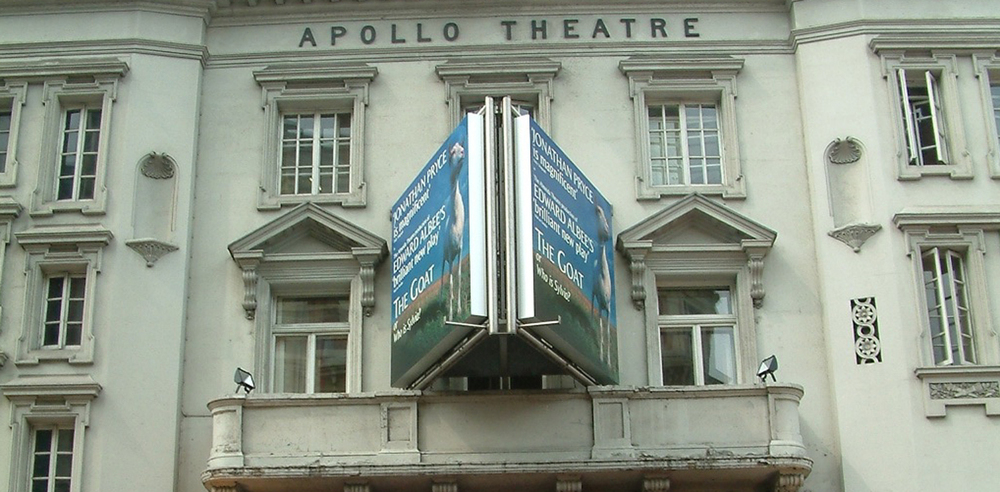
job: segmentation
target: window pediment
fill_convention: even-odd
[[[688,274],[693,275],[748,266],[753,287],[751,294],[755,306],[760,307],[764,296],[762,280],[763,259],[773,244],[777,233],[769,228],[729,208],[714,202],[699,194],[691,194],[680,201],[652,215],[620,233],[617,242],[617,248],[630,262],[633,301],[638,308],[644,304],[646,294],[642,279],[648,266],[662,274]]]
[[[304,203],[230,244],[228,250],[242,270],[245,287],[244,309],[248,318],[253,319],[256,308],[256,283],[262,268],[277,277],[292,271],[298,276],[323,276],[342,277],[350,271],[359,272],[363,285],[362,304],[368,313],[374,305],[374,268],[388,253],[386,241],[370,232],[332,214],[312,203]]]

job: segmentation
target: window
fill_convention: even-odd
[[[70,428],[62,428],[54,426],[47,426],[34,429],[30,488],[31,492],[67,492],[71,491],[74,437],[74,430]]]
[[[8,79],[4,84],[0,84],[0,187],[11,187],[16,184],[18,135],[19,124],[21,108],[24,104],[27,82],[16,82]]]
[[[85,214],[105,214],[107,192],[105,182],[110,145],[109,141],[113,108],[119,81],[128,71],[128,67],[123,61],[104,61],[68,63],[62,67],[57,66],[51,69],[56,74],[44,82],[42,94],[46,112],[38,179],[30,212],[33,216],[45,216],[60,212],[76,211]]]
[[[777,236],[774,231],[698,194],[692,194],[619,233],[617,248],[624,253],[630,264],[633,304],[645,314],[646,326],[648,381],[650,385],[714,385],[752,382],[757,363],[755,309],[762,306],[766,290],[763,281],[764,258]]]
[[[891,123],[897,136],[897,156],[898,178],[902,180],[918,179],[924,176],[948,176],[954,179],[969,179],[973,176],[969,151],[966,146],[965,134],[958,96],[958,68],[961,63],[968,63],[968,58],[949,53],[923,40],[884,35],[875,37],[870,46],[881,59],[893,115]]]
[[[0,385],[0,389],[11,402],[11,461],[8,490],[12,492],[75,492],[81,490],[85,431],[89,423],[89,412],[91,403],[101,391],[101,387],[88,376],[80,375],[20,376]]]
[[[984,109],[986,140],[986,155],[992,179],[1000,179],[1000,50],[990,55],[972,55],[975,63],[975,71],[981,89],[982,105]]]
[[[731,57],[707,58],[634,57],[620,62],[619,68],[628,77],[635,114],[637,199],[657,199],[668,196],[686,195],[694,192],[731,198],[742,198],[747,195],[740,164],[735,112],[735,79],[743,65],[743,60]]]
[[[940,207],[905,210],[896,214],[892,220],[905,235],[908,255],[912,263],[914,319],[902,321],[905,326],[914,326],[912,336],[918,349],[911,355],[916,375],[922,382],[926,417],[945,417],[946,406],[986,404],[988,416],[1000,414],[1000,399],[994,391],[982,391],[976,388],[991,388],[1000,386],[1000,345],[995,343],[990,299],[996,295],[997,286],[986,271],[995,269],[995,265],[987,265],[988,258],[995,258],[996,235],[1000,228],[1000,215],[996,211],[957,207],[945,212]]]
[[[258,209],[274,209],[286,205],[296,205],[306,201],[352,207],[365,206],[366,190],[364,175],[364,137],[365,109],[368,103],[368,86],[377,74],[377,69],[363,64],[327,65],[321,67],[299,65],[273,66],[254,72],[255,79],[262,88],[265,112],[260,191],[258,197]]]
[[[91,107],[83,106],[65,110],[64,116],[56,193],[56,200],[92,200],[95,194],[98,154],[102,117],[101,107]]]
[[[347,391],[347,351],[350,328],[349,321],[349,295],[341,295],[330,297],[279,297],[275,303],[275,324],[272,330],[274,349],[273,391],[295,393],[330,393]]]
[[[95,282],[100,267],[103,248],[111,241],[112,233],[98,226],[54,226],[27,230],[14,234],[18,242],[29,254],[26,267],[25,304],[22,333],[19,338],[15,364],[36,364],[43,360],[64,360],[70,363],[93,363]]]
[[[931,70],[907,70],[900,68],[897,72],[900,93],[903,122],[906,133],[906,143],[908,163],[912,166],[944,165],[948,163],[944,120],[937,80]]]
[[[258,387],[281,393],[354,393],[362,390],[361,347],[364,320],[375,307],[374,282],[376,265],[388,254],[386,241],[343,220],[312,203],[304,203],[231,244],[228,249],[242,271],[245,290],[243,305],[247,318],[255,320],[255,375],[259,375]]]
[[[511,96],[515,106],[520,110],[527,110],[543,129],[549,130],[551,126],[551,101],[553,97],[552,81],[561,69],[561,63],[545,59],[513,59],[499,61],[491,58],[490,60],[475,60],[451,61],[438,65],[435,70],[440,78],[445,84],[446,94],[452,113],[452,127],[457,126],[466,112],[477,110],[481,107],[486,96],[500,97]]]
[[[351,146],[351,112],[334,113],[283,114],[282,150],[280,168],[280,195],[313,195],[350,192]]]
[[[45,348],[61,348],[79,346],[81,342],[86,288],[86,275],[61,273],[47,278],[47,291],[45,312],[41,346]]]
[[[734,314],[730,287],[715,288],[659,288],[658,297],[662,373],[662,385],[692,385],[735,384],[737,379],[736,339],[735,334],[737,320]]]
[[[653,105],[648,107],[648,141],[650,160],[650,175],[653,186],[676,185],[721,185],[723,171],[717,109],[716,104],[682,103]]]

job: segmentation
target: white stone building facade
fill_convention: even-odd
[[[186,492],[373,491],[833,491],[997,490],[1000,430],[1000,31],[996,2],[910,0],[503,1],[413,0],[0,0],[0,421],[0,486],[18,492],[141,490]],[[391,387],[389,209],[459,120],[487,96],[508,96],[531,114],[613,204],[619,385],[585,387],[560,374],[490,381],[446,377],[423,390]],[[237,366],[252,372],[258,387],[248,395],[234,392]],[[779,359],[776,381],[757,378],[758,363],[772,353]]]

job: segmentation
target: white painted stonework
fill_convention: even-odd
[[[1000,14],[993,2],[913,0],[472,0],[0,0],[0,421],[0,489],[27,492],[33,482],[84,492],[142,489],[153,492],[486,491],[986,491],[996,487],[1000,432]],[[505,95],[523,104],[612,204],[620,384],[611,386],[463,391],[463,381],[440,381],[424,391],[391,388],[389,209],[466,110],[484,97]],[[278,318],[281,297],[344,297],[344,318],[312,335],[344,341],[344,392],[276,393]],[[679,321],[660,312],[658,291],[678,289],[729,289],[733,299],[725,323],[689,316],[690,333],[732,327],[732,384],[664,386],[665,334]],[[715,105],[721,144],[719,181],[696,184],[690,170],[667,178],[652,165],[649,107]],[[282,117],[313,113],[350,115],[339,183],[317,194],[290,195],[282,185]],[[49,429],[74,441],[59,454],[68,468],[38,465],[49,455],[37,444]],[[83,125],[100,138],[78,148],[67,143],[67,114],[91,115]],[[231,380],[236,366],[252,371],[258,387],[247,396]],[[779,360],[775,383],[757,378],[757,363],[774,353]],[[912,136],[905,121],[908,107],[927,116],[926,133]],[[945,330],[929,312],[958,313],[955,330]],[[915,166],[912,137],[929,149]],[[696,348],[696,360],[716,360]]]

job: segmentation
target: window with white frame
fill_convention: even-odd
[[[932,70],[907,70],[900,67],[897,71],[897,81],[899,85],[901,115],[906,136],[907,158],[910,166],[948,165],[947,139],[945,129],[944,113],[937,77]]]
[[[79,346],[82,340],[83,322],[85,308],[86,274],[59,273],[46,277],[47,289],[41,347],[60,349],[68,347]]]
[[[898,178],[902,180],[918,179],[924,176],[948,176],[954,179],[969,179],[973,176],[970,156],[967,148],[960,102],[958,98],[958,68],[961,63],[967,63],[969,59],[940,49],[921,40],[891,36],[877,36],[871,43],[871,47],[881,59],[884,77],[887,83],[890,106],[893,110],[892,125],[897,136],[897,158]]]
[[[687,288],[659,287],[658,292],[658,301],[660,337],[660,350],[663,385],[695,385],[736,384],[738,372],[736,339],[737,319],[734,312],[730,286],[725,287]]]
[[[64,67],[70,74],[45,80],[43,88],[43,102],[46,108],[42,148],[38,178],[30,212],[34,216],[44,216],[59,212],[74,211],[86,214],[105,214],[107,189],[105,183],[110,150],[109,139],[113,108],[119,81],[128,71],[128,67],[123,61],[111,60],[83,66],[76,65]]]
[[[26,265],[25,304],[22,333],[19,338],[15,364],[36,364],[43,360],[62,360],[72,363],[93,363],[95,284],[100,269],[103,249],[111,240],[112,233],[98,226],[59,226],[30,229],[14,234],[18,242],[28,254]]]
[[[294,65],[273,66],[254,72],[254,77],[263,90],[264,129],[258,209],[272,209],[287,205],[295,205],[308,201],[352,207],[364,206],[366,201],[364,156],[365,110],[368,104],[368,87],[378,72],[375,68],[363,64],[323,65],[321,66]]]
[[[693,192],[741,199],[747,195],[740,164],[735,112],[736,77],[743,65],[743,60],[730,57],[697,59],[662,57],[635,57],[619,62],[619,69],[628,77],[636,127],[636,169],[637,199],[657,199],[667,196],[686,195]]]
[[[313,297],[286,296],[278,297],[274,303],[275,322],[272,329],[273,345],[273,356],[272,391],[290,393],[341,393],[347,391],[348,359],[348,338],[350,334],[349,312],[350,302],[349,294],[335,296]]]
[[[101,136],[102,118],[102,108],[98,105],[82,105],[66,108],[63,114],[63,120],[56,192],[56,200],[65,201],[91,200],[94,198],[97,178],[97,167]]]
[[[487,96],[498,98],[510,96],[516,109],[528,112],[543,129],[549,129],[551,118],[551,102],[553,98],[553,80],[561,68],[561,64],[551,60],[537,58],[523,59],[515,59],[506,60],[473,60],[451,61],[438,65],[435,69],[440,79],[445,83],[446,95],[452,114],[452,127],[456,126],[466,113],[478,110]]]
[[[33,429],[32,462],[31,468],[30,487],[30,492],[69,492],[72,488],[73,451],[74,447],[74,429],[70,427],[62,427],[50,424],[37,426]]]
[[[100,393],[101,387],[88,376],[80,375],[20,376],[0,385],[0,389],[11,402],[11,446],[8,490],[12,492],[73,492],[81,490],[83,456],[85,431],[89,423],[90,404]]]
[[[617,241],[617,249],[625,255],[630,264],[633,303],[645,316],[648,378],[649,385],[701,385],[738,384],[751,381],[757,360],[755,309],[762,306],[765,293],[763,279],[764,259],[777,236],[774,231],[700,194],[692,194],[621,232]]]
[[[973,364],[977,363],[974,344],[973,324],[967,287],[963,252],[943,247],[932,247],[922,253],[923,286],[925,295],[932,356],[935,365]]]
[[[650,163],[650,176],[653,186],[686,185],[721,185],[723,181],[722,152],[717,104],[690,102],[674,104],[652,104],[648,106],[648,143]]]
[[[18,163],[17,154],[20,113],[22,108],[28,83],[9,80],[0,86],[0,187],[10,187],[15,185]]]
[[[973,55],[975,70],[981,90],[982,103],[986,137],[986,156],[990,170],[990,174],[993,179],[1000,179],[1000,50],[990,54],[979,54]]]
[[[241,269],[245,289],[243,305],[247,318],[255,320],[255,375],[259,375],[259,387],[281,393],[352,393],[361,391],[361,348],[364,320],[375,305],[374,283],[376,266],[388,253],[385,241],[312,203],[304,203],[230,244],[230,253]]]

